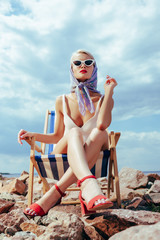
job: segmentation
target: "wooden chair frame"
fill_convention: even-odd
[[[116,146],[120,136],[120,132],[114,133],[112,130],[109,134],[109,139],[110,143],[109,146],[110,154],[108,170],[108,184],[107,188],[103,188],[103,189],[107,189],[107,196],[109,199],[110,195],[110,189],[113,193],[114,191],[114,184],[115,186],[117,203],[120,208],[121,206],[120,190],[119,183],[118,169],[116,151]],[[30,155],[30,165],[29,176],[28,197],[28,205],[29,207],[32,203],[33,195],[34,172],[34,168],[35,168],[43,184],[43,193],[47,192],[50,188],[50,187],[46,179],[47,178],[42,177],[37,163],[35,159],[35,150],[43,155],[45,154],[45,152],[46,144],[42,143],[40,148],[35,142],[35,138],[33,137],[30,139],[26,139],[26,142],[31,146]],[[44,127],[44,134],[46,134],[48,129],[48,125],[49,115],[52,113],[48,110],[47,109]],[[69,188],[65,191],[75,191],[80,190],[79,188]],[[75,201],[73,202],[63,202],[64,204],[66,203],[71,204],[75,203]]]

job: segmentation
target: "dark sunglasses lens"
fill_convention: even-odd
[[[94,60],[87,60],[86,59],[85,64],[88,66],[92,65],[93,61]]]
[[[79,60],[73,62],[76,66],[80,66],[81,65],[81,61],[77,61]]]

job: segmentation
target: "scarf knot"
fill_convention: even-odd
[[[84,116],[86,112],[86,108],[91,112],[89,113],[94,113],[95,110],[94,107],[93,103],[90,97],[89,90],[95,92],[99,93],[99,91],[97,91],[97,69],[96,64],[93,70],[91,78],[87,80],[84,82],[79,82],[74,76],[72,69],[70,69],[71,88],[71,92],[75,92],[76,94],[77,99],[79,107],[80,113]]]
[[[78,85],[78,86],[80,89],[84,88],[84,83],[80,82]]]

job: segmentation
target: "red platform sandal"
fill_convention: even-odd
[[[96,212],[96,210],[98,210],[111,207],[113,206],[113,203],[107,198],[103,195],[98,195],[96,196],[88,202],[88,205],[82,197],[82,192],[80,191],[79,197],[81,205],[81,208],[82,216],[85,216],[90,215]],[[95,178],[95,179],[97,178],[93,175],[88,175],[90,176],[87,176],[80,180],[78,180],[77,185],[79,188],[81,185],[81,183],[87,179],[91,178]],[[103,203],[102,202],[95,205],[95,202],[99,200],[100,200],[103,199],[106,201]]]
[[[23,211],[25,215],[32,217],[39,216],[44,216],[46,214],[42,208],[36,203],[34,203],[31,205]],[[56,184],[55,185],[56,190],[60,193],[61,196],[58,200],[54,206],[58,205],[59,204],[60,204],[62,197],[64,197],[66,194],[62,192]]]

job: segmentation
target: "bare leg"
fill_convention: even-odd
[[[67,143],[68,141],[68,146],[69,162],[71,165],[62,177],[58,182],[57,184],[63,193],[71,184],[73,184],[77,179],[71,168],[75,168],[79,170],[75,170],[77,175],[79,179],[83,178],[84,176],[91,175],[91,173],[89,169],[93,167],[96,161],[98,156],[101,149],[107,149],[108,147],[108,137],[106,132],[104,131],[100,131],[97,129],[93,129],[93,130],[91,134],[87,140],[85,144],[85,146],[83,146],[82,137],[80,132],[74,131],[76,129],[73,129],[73,131],[63,138],[60,144],[55,147],[57,147],[54,152],[55,153],[65,152],[67,148]],[[57,191],[54,186],[41,198],[41,199],[37,201],[37,205],[38,203],[43,209],[46,213],[52,206],[54,206],[57,201],[60,197],[60,195]],[[95,196],[95,193],[91,194]],[[88,198],[92,198],[92,195],[91,197]],[[84,195],[86,195],[85,192]],[[80,171],[79,169],[80,166]]]
[[[83,146],[83,141],[81,133],[82,132],[78,129],[73,129],[70,133],[68,141],[68,158],[70,166],[77,177],[79,179],[81,179],[92,174],[90,170],[95,163],[101,150],[104,149],[108,148],[108,135],[106,131],[101,131],[96,128],[95,128],[90,135],[85,144],[85,146]],[[103,195],[103,194],[98,184],[97,180],[93,179],[86,179],[82,184],[81,191],[82,189],[82,195],[84,199],[85,199],[87,203],[94,197],[98,195]],[[96,201],[95,205],[98,204]],[[104,199],[101,201],[104,202]]]
[[[91,174],[86,157],[85,148],[84,150],[82,134],[80,129],[74,128],[73,129],[72,128],[68,137],[68,150],[67,152],[69,164],[77,178],[80,179],[88,175],[92,175]]]

